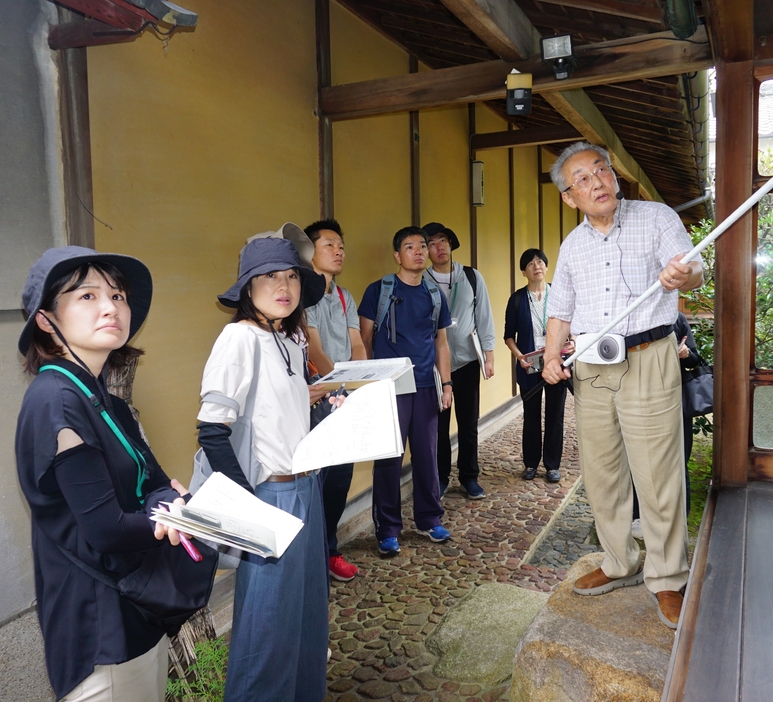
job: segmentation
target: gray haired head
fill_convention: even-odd
[[[565,181],[563,173],[563,168],[568,160],[576,154],[588,151],[594,151],[604,158],[607,165],[611,166],[611,159],[608,151],[602,147],[585,142],[575,142],[563,150],[550,169],[550,176],[553,183],[558,188],[560,192],[564,192],[571,185]]]

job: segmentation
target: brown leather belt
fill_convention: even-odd
[[[266,482],[291,482],[296,480],[296,478],[300,478],[305,477],[310,475],[310,471],[303,472],[289,475],[275,474],[270,475],[266,480]]]

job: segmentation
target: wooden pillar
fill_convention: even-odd
[[[319,117],[318,133],[319,155],[319,182],[320,218],[325,219],[334,217],[333,149],[332,124],[330,118],[319,116],[319,96],[317,110]],[[329,0],[315,0],[318,86],[318,97],[322,88],[331,86],[330,26]]]
[[[470,254],[471,266],[477,268],[477,209],[472,203],[472,167],[471,162],[475,158],[475,154],[470,147],[467,167],[468,171],[469,185],[469,195],[468,199],[470,223]],[[468,103],[468,125],[469,143],[471,143],[472,137],[476,132],[476,124],[475,103]]]
[[[715,315],[714,478],[723,486],[741,486],[747,483],[750,416],[750,369],[752,364],[754,239],[753,213],[749,212],[716,241]],[[755,136],[754,105],[755,85],[751,60],[733,63],[717,62],[717,153],[716,208],[719,223],[752,194]]]
[[[95,248],[94,216],[88,90],[87,57],[85,48],[59,50],[56,55],[59,71],[59,93],[65,211],[65,222],[68,244]],[[59,24],[84,22],[82,17],[63,8],[57,7]]]
[[[409,113],[410,121],[410,153],[411,175],[411,212],[412,226],[421,227],[420,196],[420,158],[419,111],[412,111]],[[418,58],[414,55],[409,53],[409,73],[418,73]]]

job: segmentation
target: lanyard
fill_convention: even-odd
[[[50,365],[45,365],[40,368],[40,372],[48,370],[54,370],[63,374],[73,381],[86,396],[115,435],[123,446],[136,465],[138,470],[138,476],[136,490],[136,495],[141,505],[144,505],[145,500],[142,494],[142,485],[147,476],[145,467],[146,463],[145,459],[141,452],[137,452],[131,445],[104,408],[101,409],[101,402],[88,388],[84,383],[68,370],[58,366]]]
[[[542,332],[541,336],[546,336],[547,305],[549,293],[549,286],[546,286],[545,294],[543,303],[542,318],[542,326],[541,328]],[[527,295],[529,302],[532,318],[537,317],[537,321],[540,321],[536,310],[536,306],[532,298],[532,293],[527,289]]]

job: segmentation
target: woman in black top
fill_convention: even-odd
[[[121,700],[163,701],[167,672],[165,631],[107,585],[97,581],[70,560],[68,552],[87,565],[118,579],[138,567],[145,551],[159,547],[166,536],[173,545],[179,543],[179,534],[147,519],[159,501],[178,501],[188,491],[165,475],[142,438],[125,402],[108,394],[105,382],[107,362],[119,364],[131,348],[125,345],[143,323],[149,308],[153,288],[149,271],[139,260],[78,247],[47,250],[31,269],[22,298],[29,316],[18,343],[27,372],[35,376],[24,398],[17,425],[16,456],[21,487],[30,506],[38,615],[43,635],[49,677],[57,699]],[[92,404],[98,400],[146,462],[142,471]],[[68,374],[78,379],[94,397],[90,400]]]

